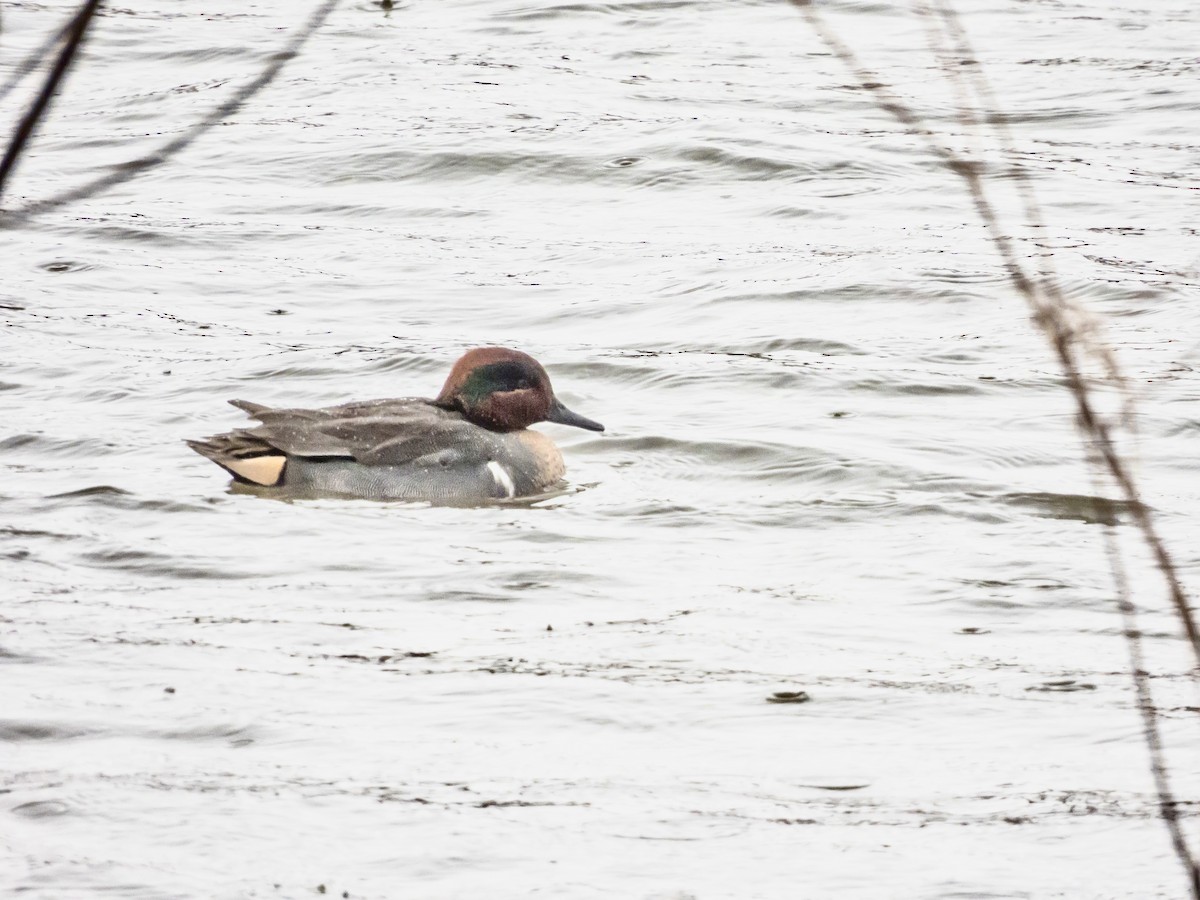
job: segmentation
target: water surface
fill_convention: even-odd
[[[105,194],[39,216],[2,234],[0,525],[3,774],[0,886],[33,898],[293,897],[818,898],[1185,897],[1185,887],[1156,813],[1104,547],[1103,523],[1123,520],[1088,478],[1062,379],[952,175],[879,109],[786,3],[464,3],[344,4],[269,89],[170,162]],[[1197,269],[1196,9],[1189,3],[993,3],[964,16],[1045,207],[1045,227],[1009,224],[1035,266],[1053,260],[1068,293],[1100,312],[1142,404],[1139,472],[1189,584],[1197,584]],[[180,443],[239,423],[227,397],[300,406],[436,392],[456,355],[475,344],[518,345],[546,364],[565,403],[609,427],[604,436],[545,425],[564,450],[573,492],[541,504],[465,510],[339,500],[281,503],[228,493],[222,473]],[[309,12],[292,4],[146,2],[108,9],[5,200],[11,207],[53,195],[180,134],[258,72]],[[896,5],[822,5],[842,35],[955,146],[970,149],[920,21]],[[1159,585],[1133,539],[1131,565],[1182,798],[1196,798],[1196,693]],[[9,3],[0,34],[2,76],[73,7]],[[768,702],[802,690],[809,703]]]

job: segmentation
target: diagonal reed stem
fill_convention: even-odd
[[[1082,430],[1095,441],[1101,460],[1123,494],[1132,515],[1167,585],[1169,598],[1178,615],[1198,668],[1200,668],[1200,631],[1171,556],[1160,535],[1133,476],[1115,444],[1110,424],[1097,412],[1093,396],[1078,360],[1080,327],[1067,318],[1065,301],[1058,301],[1062,293],[1056,286],[1048,293],[1036,279],[1027,274],[1019,263],[1012,237],[1000,230],[999,218],[985,191],[980,164],[937,142],[912,109],[860,63],[854,51],[833,32],[807,0],[789,0],[804,13],[814,31],[853,72],[863,88],[872,91],[878,105],[926,142],[930,150],[964,181],[978,215],[983,222],[1009,279],[1031,307],[1034,321],[1046,334],[1077,404],[1077,419]]]
[[[964,180],[973,203],[1013,285],[1030,306],[1034,320],[1050,342],[1077,405],[1077,424],[1088,439],[1088,459],[1094,472],[1106,472],[1117,485],[1164,580],[1196,663],[1200,667],[1200,633],[1173,561],[1128,466],[1115,443],[1111,423],[1097,412],[1091,387],[1082,373],[1080,354],[1089,353],[1100,360],[1109,378],[1122,392],[1122,422],[1133,431],[1135,424],[1127,383],[1110,351],[1094,338],[1093,316],[1066,299],[1051,267],[1049,276],[1036,280],[1021,267],[1011,237],[1001,231],[999,218],[986,193],[980,162],[965,157],[937,141],[920,117],[861,63],[852,49],[827,25],[808,0],[790,0],[804,14],[811,28],[856,77],[861,87],[872,92],[878,105],[926,142],[931,151]],[[1185,869],[1191,897],[1200,900],[1200,867],[1182,831],[1177,802],[1172,791],[1159,721],[1152,696],[1137,617],[1119,547],[1111,530],[1106,529],[1106,542],[1130,656],[1131,671],[1161,817],[1168,830],[1174,852]],[[955,11],[945,0],[933,0],[942,26],[961,61],[970,61],[973,92],[990,115],[1008,159],[1016,159],[1011,133],[996,112],[998,105]],[[1039,206],[1025,171],[1018,170],[1017,186],[1029,223],[1035,227],[1042,225]],[[955,83],[960,121],[972,133],[984,117],[970,105],[969,95],[962,85]],[[943,66],[952,82],[958,81],[961,66]],[[932,11],[924,0],[916,0],[918,11],[929,17]],[[930,46],[937,55],[940,38],[931,31]]]
[[[1178,803],[1171,785],[1170,772],[1166,759],[1165,748],[1146,664],[1141,632],[1138,622],[1138,609],[1132,600],[1127,576],[1114,527],[1105,523],[1104,530],[1106,549],[1116,590],[1117,605],[1121,614],[1138,709],[1142,721],[1143,735],[1150,759],[1150,769],[1158,800],[1159,814],[1167,829],[1174,852],[1184,867],[1193,900],[1200,900],[1200,868],[1183,832]],[[1101,471],[1097,460],[1091,459],[1095,472]]]
[[[267,64],[258,75],[239,88],[225,101],[179,135],[152,152],[112,167],[106,174],[42,200],[33,201],[20,208],[0,211],[0,229],[19,226],[34,216],[99,194],[169,161],[209,130],[239,110],[250,99],[273,81],[288,62],[295,58],[308,40],[324,23],[341,0],[323,0],[314,9],[305,23],[296,30],[283,48],[271,55]]]
[[[48,35],[39,46],[30,51],[22,61],[14,67],[8,80],[0,89],[0,100],[7,96],[22,80],[41,65],[49,56],[52,50],[68,33],[73,27],[79,16],[83,13],[82,8],[68,21],[55,31]]]
[[[25,147],[46,113],[61,81],[70,67],[78,49],[82,43],[89,24],[102,0],[86,0],[66,29],[63,45],[41,89],[19,123],[0,163],[0,197],[2,197],[6,182],[21,156]]]

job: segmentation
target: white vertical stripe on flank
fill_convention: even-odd
[[[501,464],[494,460],[487,462],[487,467],[491,473],[497,485],[504,489],[507,498],[513,498],[515,495],[515,485],[511,476]]]

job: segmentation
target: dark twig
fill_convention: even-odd
[[[1111,351],[1099,341],[1083,339],[1094,335],[1099,330],[1090,324],[1095,318],[1066,298],[1054,273],[1052,261],[1049,276],[1038,283],[1044,294],[1039,298],[1028,298],[1037,313],[1055,319],[1053,327],[1043,326],[1054,344],[1080,406],[1080,419],[1084,429],[1098,442],[1104,467],[1108,469],[1132,507],[1133,515],[1167,584],[1170,598],[1179,615],[1200,666],[1200,633],[1170,554],[1158,533],[1149,510],[1142,502],[1135,482],[1124,460],[1116,450],[1109,424],[1096,414],[1087,383],[1081,376],[1077,362],[1068,359],[1078,347],[1100,360],[1113,383],[1123,392],[1122,423],[1133,432],[1136,428],[1127,382]],[[943,25],[955,43],[955,54],[973,64],[967,67],[980,103],[994,112],[999,106],[958,17],[945,0],[934,0]],[[1016,182],[1027,219],[1036,229],[1042,226],[1041,212],[1031,181],[1023,168],[1018,167]],[[1000,115],[991,115],[991,120],[1009,159],[1016,157],[1013,135]],[[978,123],[983,117],[968,107],[959,116],[967,124]],[[954,81],[962,71],[961,65],[946,69]],[[1062,323],[1069,312],[1072,321]],[[1059,346],[1065,336],[1068,347]]]
[[[28,54],[22,62],[15,67],[10,78],[0,89],[0,100],[7,96],[22,80],[41,65],[50,54],[52,50],[72,29],[85,10],[81,9],[71,19],[49,35],[40,45]]]
[[[88,26],[101,0],[87,0],[68,27],[65,42],[39,93],[21,120],[0,163],[0,197],[2,197],[6,181],[20,157],[29,139],[39,124],[82,42]]]
[[[1158,716],[1151,689],[1149,672],[1146,667],[1137,607],[1133,602],[1115,530],[1111,525],[1104,525],[1106,548],[1116,589],[1117,606],[1121,614],[1138,708],[1142,721],[1144,739],[1150,759],[1150,767],[1158,802],[1160,815],[1168,831],[1174,852],[1184,866],[1193,898],[1200,898],[1200,867],[1188,844],[1180,821],[1179,808],[1171,783]],[[1098,460],[1092,458],[1094,470],[1099,471]]]
[[[340,0],[324,0],[315,9],[304,24],[292,36],[283,48],[271,56],[270,61],[259,75],[235,91],[231,97],[181,134],[151,153],[115,166],[107,174],[43,200],[32,202],[18,209],[0,212],[0,228],[17,226],[34,216],[98,194],[168,161],[213,127],[236,112],[251,98],[274,80],[286,64],[296,56],[310,37],[317,31],[337,6]]]
[[[974,134],[985,117],[981,111],[993,111],[988,119],[1003,154],[1009,160],[1018,198],[1021,202],[1027,223],[1038,233],[1044,233],[1045,228],[1039,203],[1027,168],[1019,163],[1015,140],[1005,117],[999,113],[1000,106],[959,17],[947,0],[931,0],[944,31],[952,44],[952,52],[959,64],[954,66],[949,60],[943,60],[943,68],[960,97],[960,120]],[[1134,435],[1138,429],[1133,409],[1133,395],[1112,351],[1103,339],[1080,341],[1084,351],[1097,359],[1103,366],[1108,377],[1121,393],[1122,425]],[[1058,280],[1053,253],[1045,254],[1045,268],[1040,284],[1051,302],[1062,310],[1070,310],[1075,318],[1074,326],[1084,337],[1096,336],[1098,320],[1064,295]],[[963,85],[964,80],[969,82],[978,104],[978,111],[972,107]],[[933,14],[925,0],[917,0],[918,12],[931,19]]]
[[[964,180],[973,203],[1012,283],[1031,306],[1034,321],[1048,337],[1076,402],[1079,427],[1095,441],[1100,457],[1127,501],[1133,517],[1167,584],[1169,597],[1181,621],[1198,667],[1200,667],[1200,632],[1170,554],[1162,540],[1133,477],[1115,445],[1110,425],[1097,411],[1090,388],[1077,358],[1080,337],[1092,329],[1074,321],[1082,311],[1068,303],[1058,301],[1060,290],[1048,295],[1040,282],[1026,273],[1020,263],[1011,237],[1000,230],[998,216],[985,191],[980,165],[937,142],[913,110],[888,88],[876,74],[862,66],[854,52],[825,23],[808,0],[791,0],[805,15],[814,31],[855,74],[863,88],[874,93],[878,105],[926,142],[931,151]]]
[[[872,91],[879,106],[928,143],[930,149],[966,182],[970,196],[1012,282],[1030,306],[1035,321],[1048,338],[1077,404],[1077,423],[1089,438],[1088,451],[1093,473],[1106,472],[1118,486],[1168,588],[1168,592],[1196,660],[1200,665],[1200,635],[1171,557],[1125,461],[1116,447],[1110,422],[1098,413],[1090,386],[1083,375],[1079,355],[1086,352],[1100,360],[1111,382],[1122,391],[1122,420],[1132,431],[1135,423],[1128,386],[1111,351],[1097,339],[1093,316],[1063,295],[1051,263],[1046,277],[1034,279],[1021,267],[1010,237],[1001,231],[998,217],[985,192],[981,164],[939,144],[913,111],[860,63],[855,53],[825,24],[808,0],[791,0],[805,15],[811,27],[854,74],[863,88]],[[1200,866],[1191,851],[1179,821],[1178,807],[1171,786],[1159,722],[1145,665],[1141,637],[1122,559],[1113,533],[1105,532],[1130,658],[1131,670],[1161,816],[1169,831],[1173,849],[1185,869],[1193,900],[1200,900]],[[972,88],[982,107],[992,112],[991,118],[1008,159],[1017,158],[1010,132],[996,112],[999,108],[954,10],[943,0],[934,0],[945,32],[953,44],[959,63],[970,62]],[[942,62],[960,100],[959,120],[971,134],[984,118],[971,104],[968,93],[960,83],[962,65],[948,65]],[[1040,210],[1026,172],[1018,167],[1017,187],[1029,223],[1036,228],[1042,226]],[[930,32],[930,44],[936,55],[942,42],[937,34]],[[916,0],[918,10],[929,16],[926,0]]]

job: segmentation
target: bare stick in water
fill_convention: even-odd
[[[1164,744],[1145,659],[1137,608],[1132,599],[1122,555],[1112,526],[1105,525],[1105,545],[1110,563],[1130,659],[1130,669],[1159,805],[1160,815],[1168,829],[1173,848],[1191,878],[1193,895],[1200,898],[1200,870],[1184,836],[1164,750]],[[977,128],[987,110],[1004,154],[1011,160],[1016,158],[1015,144],[987,79],[956,13],[944,0],[934,0],[943,30],[951,41],[957,60],[943,57],[943,70],[956,89],[960,107],[960,120],[968,130]],[[1106,372],[1122,391],[1122,423],[1132,430],[1136,425],[1131,392],[1110,348],[1099,343],[1098,329],[1089,329],[1085,332],[1076,331],[1076,341],[1104,363]],[[1044,225],[1032,182],[1021,168],[1017,177],[1017,187],[1027,221],[1035,229],[1042,230]],[[1051,304],[1061,311],[1069,309],[1057,279],[1051,257],[1047,275],[1041,282]],[[982,110],[972,109],[969,94],[962,84],[963,62],[967,62],[974,93]],[[1093,444],[1089,451],[1089,463],[1095,473],[1104,472],[1108,467]],[[933,12],[923,0],[916,0],[918,12],[931,19]],[[930,45],[935,48],[939,41],[938,33],[930,33]],[[1103,492],[1098,477],[1094,489],[1098,496]],[[1073,309],[1075,315],[1089,315],[1085,310]]]
[[[0,89],[0,100],[7,96],[22,80],[41,65],[50,54],[54,47],[68,34],[84,11],[82,8],[74,17],[48,36],[43,43],[30,52],[22,62],[15,67],[9,79]]]
[[[67,27],[65,41],[41,89],[19,123],[0,164],[0,197],[2,197],[6,181],[20,158],[28,141],[40,123],[61,81],[68,70],[83,39],[93,15],[100,4],[100,0],[87,0]]]
[[[153,152],[113,167],[107,174],[43,200],[32,202],[21,208],[0,212],[0,228],[17,226],[34,216],[98,194],[168,161],[213,127],[236,112],[251,98],[274,80],[286,64],[296,56],[307,41],[321,26],[338,4],[339,0],[326,0],[318,5],[304,25],[295,32],[284,48],[272,55],[267,65],[259,75],[235,91],[232,96],[180,135]]]
[[[1080,353],[1098,358],[1112,382],[1122,391],[1123,422],[1134,428],[1130,394],[1111,350],[1100,342],[1094,316],[1065,297],[1051,267],[1048,277],[1036,279],[1023,271],[1010,236],[1002,232],[995,208],[987,197],[980,164],[937,142],[917,114],[860,62],[852,49],[825,23],[808,0],[791,0],[804,14],[813,30],[855,75],[861,87],[872,92],[878,105],[921,138],[943,162],[966,182],[972,201],[1014,286],[1030,305],[1034,319],[1051,343],[1077,404],[1077,422],[1090,441],[1087,451],[1094,470],[1107,472],[1118,486],[1168,588],[1168,593],[1199,666],[1200,662],[1200,634],[1173,561],[1128,466],[1116,446],[1110,423],[1098,413],[1090,385],[1082,373]],[[1186,871],[1192,896],[1200,900],[1200,867],[1182,831],[1149,682],[1136,615],[1119,550],[1111,533],[1107,533],[1107,544],[1130,655],[1131,670],[1161,814],[1170,834],[1173,849]],[[996,125],[1006,156],[1015,160],[1012,138],[997,113],[997,104],[955,11],[943,0],[934,0],[943,26],[961,60],[969,62],[974,93],[991,113],[987,118]],[[1026,216],[1034,228],[1042,226],[1039,205],[1023,171],[1016,180]],[[969,94],[961,85],[955,85],[960,104],[960,121],[970,130],[985,118],[970,107]],[[961,77],[962,65],[944,67],[952,80]],[[918,0],[918,11],[931,15],[928,5]],[[931,48],[937,53],[938,36],[931,34]]]
[[[1062,296],[1057,286],[1047,292],[1020,264],[1011,237],[1000,230],[998,216],[986,193],[979,164],[934,141],[932,132],[921,124],[920,118],[875,75],[860,64],[856,55],[824,22],[808,0],[790,0],[804,12],[815,31],[857,76],[862,87],[873,92],[879,105],[926,142],[931,150],[956,174],[964,180],[977,211],[986,228],[1012,283],[1032,307],[1034,320],[1050,340],[1076,401],[1079,425],[1095,442],[1103,463],[1119,487],[1167,585],[1170,598],[1178,614],[1198,667],[1200,667],[1200,632],[1170,554],[1160,536],[1130,470],[1116,448],[1110,424],[1097,412],[1091,390],[1079,366],[1080,338],[1093,328],[1076,323],[1068,313],[1080,310],[1077,306],[1056,300]]]

